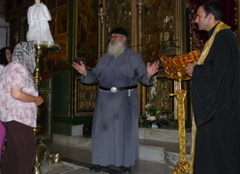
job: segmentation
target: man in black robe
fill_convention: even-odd
[[[209,40],[206,42],[198,62],[194,62],[186,67],[186,73],[190,76],[192,76],[192,96],[194,117],[197,128],[196,138],[195,155],[193,170],[194,174],[240,174],[240,116],[239,112],[240,108],[240,76],[239,71],[240,67],[239,63],[239,47],[237,38],[231,30],[229,26],[221,22],[222,14],[219,4],[215,1],[208,1],[199,5],[197,12],[197,16],[195,20],[200,30],[204,30],[208,32]]]

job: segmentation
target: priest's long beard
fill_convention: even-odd
[[[118,42],[114,41],[110,41],[108,45],[108,52],[107,50],[108,55],[113,56],[119,56],[123,51],[126,45],[125,44],[123,41],[116,41]],[[114,44],[113,46],[112,42],[116,42],[115,46]]]

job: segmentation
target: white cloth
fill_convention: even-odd
[[[42,3],[39,4],[34,4],[34,5],[29,7],[27,15],[28,22],[29,26],[29,30],[27,33],[27,41],[45,41],[54,42],[49,28],[49,23],[47,22],[51,20],[51,15],[47,7],[47,6]]]

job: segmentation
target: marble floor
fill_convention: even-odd
[[[45,142],[49,149],[52,153],[60,153],[61,159],[63,161],[71,163],[82,166],[88,168],[92,167],[91,166],[91,151],[73,147],[57,144]],[[136,161],[135,165],[131,168],[132,173],[135,174],[171,174],[173,170],[174,169],[170,167],[165,164],[161,163],[152,162],[140,160]],[[112,166],[111,167],[107,169],[100,173],[113,174],[121,174],[121,172],[117,169]],[[81,172],[77,171],[75,172],[71,172],[71,174],[91,174],[94,173],[89,171]]]

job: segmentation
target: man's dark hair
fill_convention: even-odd
[[[206,14],[206,18],[211,12],[215,18],[215,20],[221,20],[222,18],[222,11],[220,6],[218,2],[214,1],[210,0],[212,1],[207,0],[209,1],[206,1],[200,4],[198,7],[202,6]]]

